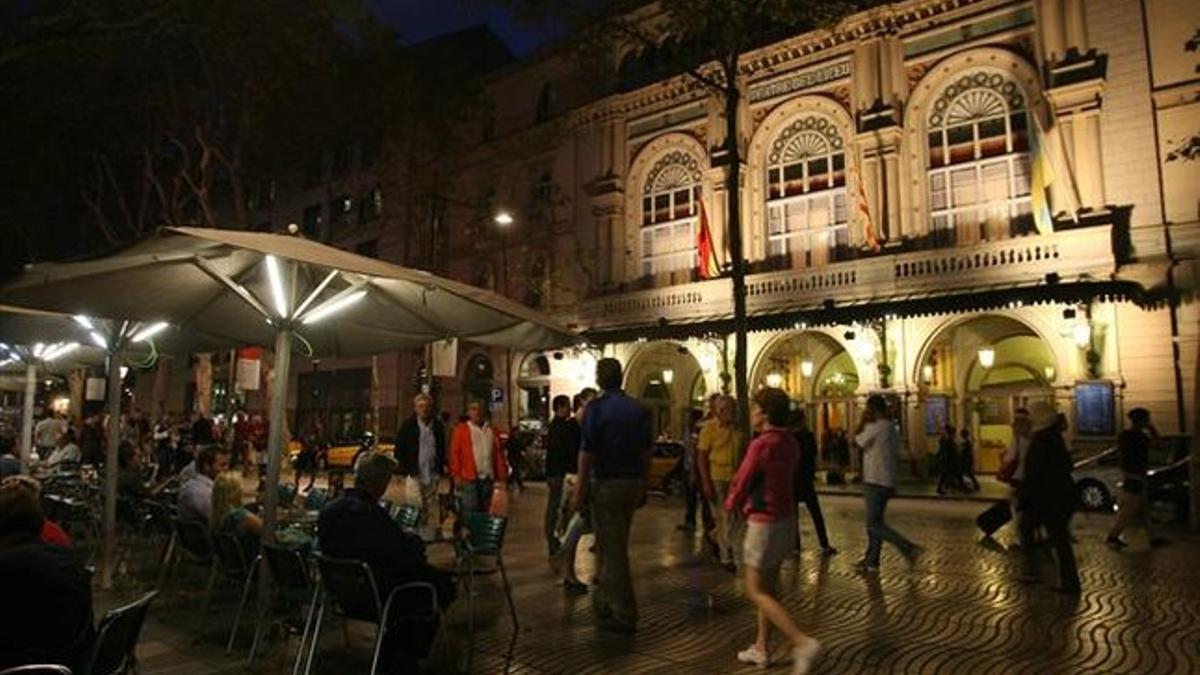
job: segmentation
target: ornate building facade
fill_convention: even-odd
[[[851,16],[836,29],[794,36],[743,55],[740,78],[741,222],[748,273],[750,387],[783,386],[822,436],[854,427],[866,394],[882,392],[892,400],[917,468],[946,423],[973,431],[979,471],[995,470],[1014,410],[1038,399],[1052,399],[1068,417],[1076,448],[1110,445],[1132,406],[1148,407],[1164,433],[1193,428],[1197,361],[1196,253],[1200,248],[1200,164],[1166,161],[1172,146],[1200,129],[1200,80],[1184,45],[1200,24],[1200,5],[1182,0],[906,0]],[[599,91],[567,52],[552,52],[488,76],[484,84],[492,106],[478,142],[439,168],[437,189],[469,207],[439,210],[436,271],[491,288],[567,320],[587,336],[588,346],[532,355],[459,346],[454,377],[436,378],[444,409],[458,411],[468,397],[500,392],[492,407],[502,426],[547,416],[549,397],[590,385],[595,358],[614,355],[626,363],[626,389],[653,408],[660,432],[678,437],[706,394],[729,389],[734,347],[726,211],[723,102],[690,79],[659,68],[676,41],[665,35],[659,49],[630,49],[613,68],[621,84]],[[372,370],[372,396],[385,431],[403,414],[427,357],[406,353],[377,358]],[[365,252],[413,265],[412,221],[390,222],[385,209]],[[725,272],[712,279],[699,274],[696,240],[706,222]],[[363,246],[361,234],[332,237],[348,247]],[[503,209],[513,223],[498,227],[487,214]]]
[[[748,266],[750,387],[783,386],[822,435],[854,426],[867,393],[891,396],[918,466],[945,423],[972,430],[981,472],[996,469],[1014,410],[1038,399],[1052,399],[1069,419],[1076,448],[1110,445],[1132,406],[1149,407],[1163,432],[1188,430],[1194,412],[1198,316],[1193,299],[1200,173],[1194,165],[1165,161],[1171,145],[1200,127],[1199,82],[1184,44],[1200,22],[1200,10],[1190,3],[1124,0],[918,1],[892,4],[851,17],[834,31],[795,36],[745,55],[741,72],[742,235]],[[589,100],[571,81],[570,69],[552,58],[517,69],[490,83],[495,101],[542,105],[548,88],[569,92],[548,120],[515,129],[479,149],[479,170],[466,183],[505,185],[498,193],[518,216],[509,257],[525,261],[535,249],[548,263],[547,308],[571,318],[592,346],[556,354],[505,356],[495,375],[517,398],[504,413],[533,416],[539,395],[572,393],[589,380],[589,366],[600,355],[617,355],[627,366],[626,389],[654,408],[660,432],[678,437],[706,394],[728,388],[733,349],[731,284],[728,276],[701,279],[696,238],[702,221],[710,225],[720,261],[728,267],[723,104],[685,75],[655,77],[645,66],[663,61],[642,49],[622,55],[620,92]],[[566,195],[561,221],[542,225],[521,216],[525,178],[547,176]]]

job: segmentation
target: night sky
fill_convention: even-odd
[[[379,17],[401,34],[403,43],[411,44],[482,23],[488,23],[518,57],[525,57],[553,39],[553,31],[528,26],[516,21],[508,11],[484,0],[375,0],[374,4]]]

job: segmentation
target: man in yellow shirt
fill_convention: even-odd
[[[724,502],[731,481],[736,469],[736,462],[740,441],[740,435],[737,430],[734,400],[728,396],[723,396],[716,401],[714,417],[707,421],[701,429],[697,445],[697,462],[700,473],[702,493],[711,506],[716,522],[714,533],[720,562],[726,567],[734,570],[734,557],[738,550],[738,531],[737,516],[728,514],[724,508]]]

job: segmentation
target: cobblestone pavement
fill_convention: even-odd
[[[823,560],[811,548],[811,524],[802,512],[805,553],[783,569],[784,602],[803,628],[825,645],[813,673],[1200,673],[1200,537],[1172,531],[1173,545],[1151,551],[1142,538],[1124,552],[1109,550],[1101,541],[1112,516],[1082,515],[1073,522],[1084,592],[1079,598],[1052,593],[1050,575],[1040,584],[1025,585],[1014,580],[1020,557],[1001,546],[1013,537],[1008,527],[996,535],[1002,544],[981,544],[972,519],[984,507],[977,503],[900,500],[889,505],[889,522],[927,548],[914,570],[887,548],[879,577],[863,578],[852,570],[865,544],[859,500],[828,495],[823,502],[837,556]],[[675,529],[683,507],[665,498],[655,498],[635,519],[632,546],[641,619],[640,631],[631,636],[605,634],[593,628],[588,597],[570,597],[554,584],[540,534],[544,489],[536,484],[514,501],[506,554],[521,623],[514,637],[496,577],[483,582],[477,602],[478,634],[472,673],[746,673],[762,671],[737,664],[734,654],[753,640],[753,610],[742,594],[741,581],[698,554],[699,541]],[[142,664],[144,673],[232,673],[245,671],[218,655],[223,637],[215,630],[194,648],[180,630],[195,614],[165,605],[149,624]],[[370,633],[353,630],[353,647],[346,648],[336,622],[329,623],[315,673],[366,672]],[[460,606],[450,616],[451,652],[463,666],[464,616]],[[279,648],[256,669],[262,672],[290,672],[290,654]],[[784,647],[776,642],[774,656],[784,662],[767,672],[788,672]],[[580,561],[584,575],[591,561]]]

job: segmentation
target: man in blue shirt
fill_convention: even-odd
[[[597,381],[604,393],[587,407],[582,426],[583,440],[579,460],[579,480],[574,498],[576,509],[581,508],[590,496],[596,539],[596,589],[593,595],[593,605],[600,628],[620,632],[634,632],[637,624],[637,610],[629,566],[628,544],[633,515],[645,502],[652,438],[649,413],[641,404],[625,395],[621,389],[622,377],[621,365],[616,359],[604,358],[597,363]]]
[[[406,482],[406,489],[418,488],[424,526],[441,524],[441,515],[438,511],[438,483],[446,474],[446,440],[445,427],[434,413],[433,400],[428,394],[420,393],[413,400],[413,415],[401,424],[396,437],[394,453],[401,474],[415,480]],[[408,499],[414,502],[417,495],[407,494]]]

